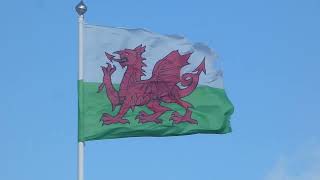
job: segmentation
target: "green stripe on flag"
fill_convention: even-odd
[[[169,119],[172,112],[177,111],[182,114],[184,113],[184,109],[176,104],[172,104],[162,103],[162,105],[171,108],[174,111],[169,111],[161,116],[162,124],[149,123],[141,124],[135,118],[139,111],[143,110],[148,113],[152,112],[144,106],[135,108],[134,111],[129,110],[127,114],[123,117],[130,121],[130,124],[115,124],[102,126],[102,122],[100,122],[101,115],[104,113],[108,113],[114,116],[119,110],[119,106],[112,112],[110,103],[106,95],[105,90],[97,94],[99,83],[90,83],[80,80],[78,85],[79,89],[79,127],[78,140],[83,141],[129,137],[150,136],[156,137],[165,136],[175,136],[201,133],[212,134],[224,134],[232,131],[231,130],[229,119],[234,110],[233,106],[227,97],[223,89],[214,88],[206,86],[198,86],[194,92],[187,97],[182,98],[193,105],[192,112],[193,110],[192,118],[198,120],[198,125],[183,123],[173,125]],[[118,84],[116,90],[119,86]]]

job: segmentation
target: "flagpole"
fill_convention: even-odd
[[[87,10],[87,8],[83,1],[81,0],[79,4],[75,7],[75,9],[78,14],[78,26],[79,24],[78,30],[79,40],[78,38],[79,43],[78,56],[78,80],[83,80],[83,31],[84,19],[84,15]],[[84,180],[84,142],[78,142],[78,180]]]

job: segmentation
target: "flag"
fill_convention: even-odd
[[[186,38],[175,35],[163,35],[142,29],[132,29],[96,26],[85,24],[83,34],[84,41],[82,78],[78,81],[79,103],[79,127],[78,140],[83,141],[129,137],[153,136],[152,137],[185,135],[201,133],[212,134],[222,134],[232,132],[229,121],[234,108],[227,96],[223,86],[222,71],[215,67],[216,54],[204,44],[189,42]]]

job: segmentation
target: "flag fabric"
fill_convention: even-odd
[[[83,78],[78,81],[79,103],[79,131],[78,140],[83,141],[129,137],[150,136],[155,137],[184,135],[201,133],[214,134],[222,134],[231,132],[230,117],[234,109],[225,92],[223,85],[222,71],[216,68],[215,64],[216,54],[204,44],[198,43],[190,43],[186,38],[175,35],[163,35],[142,29],[131,29],[97,26],[84,24],[84,45]]]

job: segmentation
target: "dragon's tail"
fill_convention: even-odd
[[[199,81],[199,79],[201,72],[204,72],[206,75],[205,62],[205,58],[204,58],[200,65],[191,73],[186,73],[181,76],[181,85],[186,86],[186,88],[180,90],[179,92],[179,96],[182,97],[188,96],[188,95],[192,93],[197,86]]]

